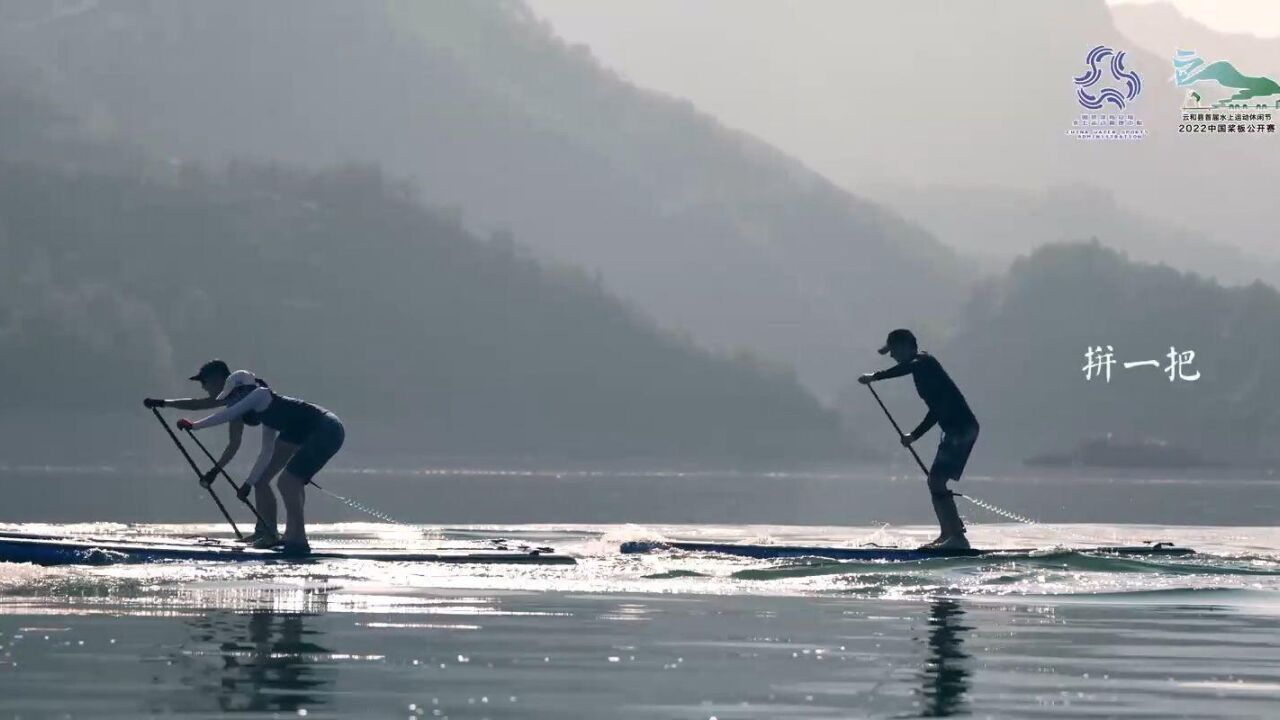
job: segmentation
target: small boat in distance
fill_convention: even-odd
[[[1158,468],[1162,469],[1207,467],[1213,464],[1190,448],[1156,438],[1128,440],[1121,439],[1110,434],[1084,440],[1069,452],[1046,453],[1027,458],[1023,463],[1029,466],[1052,467],[1139,468]]]

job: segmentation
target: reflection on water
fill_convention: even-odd
[[[267,609],[246,614],[217,611],[202,617],[187,620],[192,640],[174,652],[174,666],[182,668],[181,682],[189,695],[212,699],[219,710],[225,712],[285,712],[296,714],[300,711],[324,706],[327,700],[325,689],[334,683],[338,670],[326,662],[332,655],[330,649],[319,643],[322,633],[306,626],[313,615],[300,613],[278,613]]]
[[[280,584],[254,592],[238,581],[223,587],[238,603],[193,605],[180,597],[176,615],[161,597],[120,596],[83,614],[61,597],[28,598],[23,613],[0,613],[0,718],[73,717],[131,718],[163,715],[191,720],[226,717],[322,719],[407,716],[547,720],[574,718],[657,720],[669,718],[1030,717],[1273,718],[1280,696],[1280,628],[1271,609],[1265,615],[1203,605],[1073,601],[1050,605],[963,598],[904,601],[871,599],[504,592],[482,595],[443,592],[417,595],[416,604],[382,605],[383,611],[355,609],[335,591],[304,601]],[[464,613],[466,623],[439,617]]]
[[[963,642],[965,634],[974,628],[964,624],[964,612],[958,602],[952,599],[939,598],[932,601],[929,614],[929,631],[925,641],[928,647],[924,667],[922,672],[920,693],[924,701],[921,715],[927,717],[947,717],[964,713],[967,697],[970,687],[970,656],[964,651]]]

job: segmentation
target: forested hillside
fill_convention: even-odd
[[[827,456],[838,451],[836,420],[790,376],[746,358],[719,358],[665,331],[605,291],[597,279],[578,269],[539,262],[510,234],[477,240],[453,216],[421,206],[417,190],[362,165],[312,172],[272,165],[236,163],[215,172],[186,162],[149,163],[127,149],[103,147],[29,95],[8,91],[0,102],[8,118],[29,120],[0,127],[0,177],[0,370],[10,380],[0,402],[0,415],[15,425],[52,409],[94,414],[137,409],[143,395],[195,391],[184,379],[198,363],[214,355],[256,370],[281,390],[318,401],[352,420],[353,445],[449,454],[738,459]],[[89,441],[101,430],[64,423],[70,445]]]
[[[687,331],[703,346],[729,351],[746,349],[793,366],[807,385],[825,394],[852,378],[848,357],[874,348],[885,324],[924,323],[942,328],[973,277],[968,265],[925,232],[882,207],[852,195],[763,142],[724,126],[684,101],[638,89],[596,62],[584,48],[566,45],[519,2],[348,2],[341,0],[61,3],[2,0],[0,52],[37,66],[57,103],[93,119],[95,128],[164,155],[220,164],[236,157],[280,161],[316,168],[349,162],[378,164],[395,177],[412,177],[429,204],[455,206],[465,224],[481,233],[510,231],[542,255],[600,272],[607,286],[670,329]]]

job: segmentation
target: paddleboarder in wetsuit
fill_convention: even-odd
[[[909,447],[937,424],[942,432],[938,449],[929,472],[928,485],[941,532],[939,537],[925,547],[954,548],[968,548],[969,544],[952,494],[945,484],[950,480],[959,480],[979,433],[979,424],[963,395],[935,357],[919,350],[915,335],[907,329],[894,329],[889,335],[879,354],[888,354],[898,363],[895,367],[858,377],[861,384],[908,375],[912,376],[918,393],[928,408],[925,418],[911,433],[902,436],[901,443]]]
[[[146,402],[192,409],[201,409],[223,405],[223,409],[201,420],[178,420],[178,428],[196,430],[231,422],[232,440],[215,466],[204,476],[211,480],[237,453],[243,425],[262,426],[262,448],[254,466],[238,493],[243,499],[254,489],[258,513],[273,526],[260,529],[253,546],[261,548],[282,545],[285,554],[306,554],[310,549],[306,536],[304,514],[305,486],[339,450],[345,438],[345,429],[336,415],[314,404],[275,393],[246,369],[226,375],[221,384],[221,392],[212,400],[154,401]],[[286,508],[286,529],[282,538],[274,525],[277,515],[274,495],[269,483],[279,473],[279,490]],[[208,392],[225,366],[223,362],[208,378],[197,377]]]
[[[146,408],[172,407],[184,410],[211,410],[225,405],[225,399],[220,398],[232,373],[226,362],[215,358],[201,366],[196,374],[188,379],[199,383],[208,396],[203,398],[169,399],[148,398],[143,401]],[[270,524],[264,524],[261,520],[256,523],[254,534],[239,540],[257,546],[257,542],[279,544],[279,536],[275,527],[277,511],[275,497],[267,485],[261,485],[256,495],[255,505],[261,518],[270,518]],[[241,446],[244,423],[234,422],[229,425],[229,441],[216,467],[224,467],[237,453]],[[217,473],[217,469],[205,474],[204,485],[211,484]]]

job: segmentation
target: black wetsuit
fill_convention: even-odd
[[[912,358],[892,368],[874,373],[872,379],[879,380],[912,375],[918,394],[928,407],[928,414],[912,434],[917,439],[937,424],[943,433],[930,475],[959,480],[979,432],[979,423],[963,395],[935,357],[921,351]]]
[[[345,428],[337,416],[323,407],[298,399],[278,394],[264,384],[260,386],[242,386],[228,395],[225,402],[228,407],[233,406],[255,391],[270,392],[270,402],[264,410],[248,410],[239,417],[246,426],[264,425],[277,431],[280,440],[299,446],[284,470],[305,481],[310,481],[341,447],[345,438]]]

